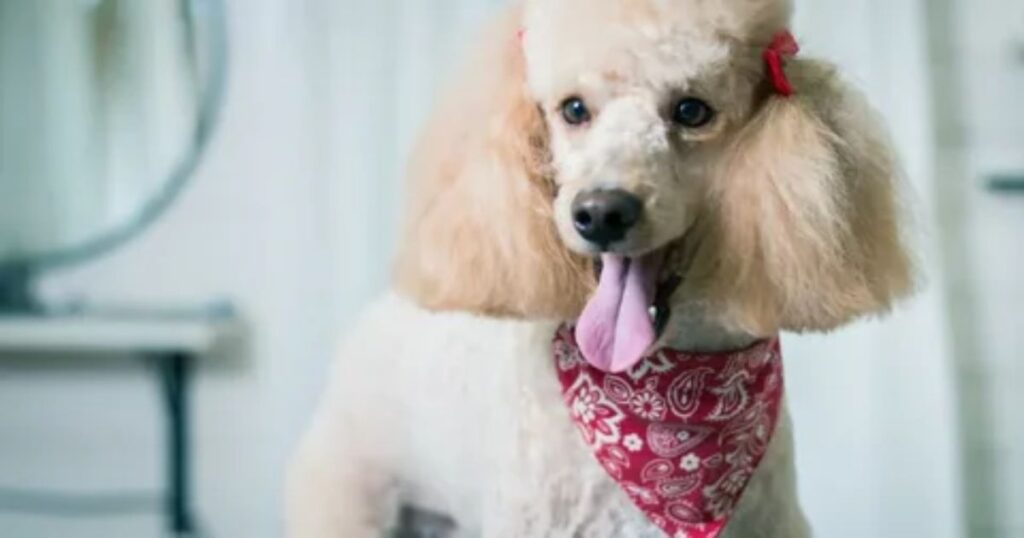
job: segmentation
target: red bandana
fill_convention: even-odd
[[[601,465],[651,521],[673,538],[715,538],[722,532],[765,453],[773,435],[782,406],[783,388],[781,353],[778,339],[767,340],[741,352],[713,355],[689,354],[672,350],[661,350],[622,374],[607,373],[591,366],[581,355],[571,326],[563,326],[556,334],[553,347],[557,373],[571,417]]]

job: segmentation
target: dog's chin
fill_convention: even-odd
[[[592,258],[595,279],[600,280],[603,267],[602,255],[615,255],[630,260],[653,257],[660,260],[653,301],[649,308],[650,315],[652,319],[658,339],[662,337],[666,327],[671,317],[671,299],[683,280],[681,268],[683,264],[682,255],[683,238],[680,237],[661,247],[650,249],[611,249],[605,252],[590,251],[584,254]]]

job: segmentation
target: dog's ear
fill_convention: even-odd
[[[758,334],[770,334],[778,330],[829,330],[860,316],[884,311],[912,288],[912,268],[901,231],[899,199],[901,173],[883,128],[863,98],[842,81],[831,65],[803,59],[790,62],[786,69],[796,93],[790,97],[771,95],[734,141],[711,188],[711,239],[706,247],[713,252],[702,272],[711,277],[712,298],[720,300],[727,319],[740,328]]]
[[[544,119],[536,103],[529,98],[519,35],[521,8],[510,8],[493,27],[487,28],[473,59],[456,84],[443,97],[414,154],[408,173],[409,203],[395,274],[397,288],[426,308],[438,310],[460,310],[483,314],[519,317],[570,318],[577,315],[592,285],[584,260],[575,257],[561,244],[552,217],[553,185],[548,175],[547,133]]]

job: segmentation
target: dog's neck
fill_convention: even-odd
[[[682,283],[671,296],[670,303],[671,315],[658,342],[660,346],[685,352],[702,353],[721,353],[746,349],[764,337],[735,330],[722,322],[723,316],[705,300],[701,300],[702,292],[702,267],[706,267],[709,263],[696,263],[703,256],[709,256],[713,260],[717,254],[708,252],[708,248],[714,248],[717,242],[709,241],[708,220],[698,219],[697,223],[681,241],[678,248],[674,249],[668,262],[679,269],[678,275]]]
[[[734,331],[724,326],[710,315],[707,307],[695,301],[681,302],[675,301],[672,307],[672,313],[659,343],[664,347],[689,352],[719,353],[744,349],[754,344],[759,338],[753,335]]]

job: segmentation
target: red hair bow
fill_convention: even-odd
[[[784,66],[786,59],[796,56],[799,52],[800,48],[791,32],[786,29],[777,33],[763,52],[763,58],[767,66],[769,78],[776,93],[785,97],[793,96],[794,90],[785,72]]]

